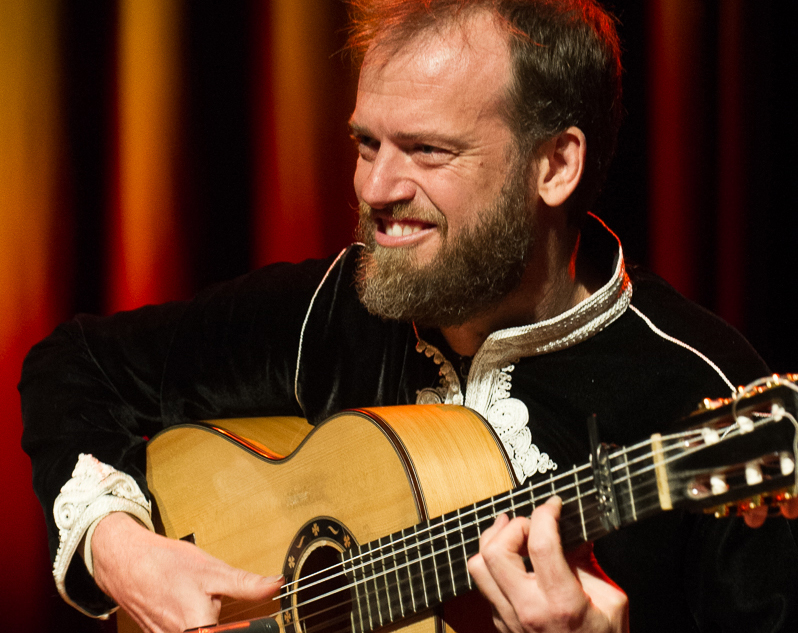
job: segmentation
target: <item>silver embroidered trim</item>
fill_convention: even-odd
[[[447,403],[463,404],[484,416],[499,434],[521,482],[533,474],[557,469],[557,465],[532,442],[531,433],[528,428],[529,411],[522,401],[510,397],[512,370],[520,358],[545,354],[571,347],[590,338],[611,324],[625,312],[631,303],[632,285],[626,272],[622,248],[619,240],[601,220],[591,214],[591,219],[597,222],[616,239],[618,248],[615,269],[609,281],[596,292],[569,310],[553,318],[526,326],[505,329],[492,333],[483,344],[472,361],[464,401],[455,370],[444,357],[432,359],[440,365],[448,364],[452,372],[440,370],[445,379],[439,391]],[[435,353],[427,353],[428,348],[438,350],[421,339],[416,331],[418,342],[416,349],[430,356]],[[459,397],[459,402],[454,401],[454,393]],[[451,385],[456,380],[456,391]]]
[[[533,444],[531,432],[528,426],[530,416],[527,406],[520,400],[506,396],[493,403],[487,412],[486,418],[496,431],[505,447],[516,475],[521,483],[536,473],[543,474],[551,470],[557,470],[557,464],[551,460],[547,454],[541,452],[537,445]]]
[[[94,617],[69,598],[64,584],[68,568],[83,538],[87,536],[84,551],[88,553],[87,568],[93,573],[93,564],[91,559],[90,536],[99,520],[113,512],[125,512],[135,517],[150,530],[154,530],[151,518],[151,506],[132,477],[123,473],[87,454],[80,454],[71,478],[63,487],[53,506],[54,519],[59,530],[59,545],[53,567],[53,574],[58,591],[65,601],[83,613]],[[112,611],[98,617],[106,618]]]
[[[450,361],[446,359],[442,353],[437,347],[422,340],[416,331],[417,340],[416,351],[424,354],[439,366],[440,383],[438,387],[423,389],[417,392],[416,404],[435,404],[442,403],[463,405],[463,399],[459,378],[456,371]],[[435,401],[432,392],[437,393],[439,400]]]
[[[509,364],[511,359],[546,354],[573,346],[593,336],[608,326],[623,314],[631,302],[632,286],[625,269],[622,249],[619,241],[615,271],[610,280],[596,292],[569,310],[556,317],[530,325],[497,331],[491,334],[474,357],[466,390],[465,405],[483,414],[497,398],[496,392],[502,379],[501,368]]]

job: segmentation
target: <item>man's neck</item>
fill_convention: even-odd
[[[587,298],[605,282],[585,257],[577,257],[579,250],[579,233],[569,242],[567,248],[558,248],[550,243],[548,248],[540,248],[543,244],[536,244],[537,256],[530,261],[518,287],[510,293],[492,310],[484,313],[459,326],[441,328],[442,333],[453,351],[463,356],[473,356],[492,333],[504,329],[529,325],[556,317],[577,305]]]

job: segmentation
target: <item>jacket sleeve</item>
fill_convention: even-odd
[[[294,395],[297,348],[303,322],[311,297],[331,262],[313,261],[297,265],[277,264],[202,292],[193,301],[151,306],[102,318],[82,315],[62,325],[30,351],[23,366],[20,388],[24,426],[22,443],[32,462],[34,489],[44,509],[51,557],[55,558],[60,542],[52,505],[77,466],[79,454],[88,454],[134,479],[144,496],[149,497],[146,485],[146,441],[167,426],[191,420],[262,415],[303,415]],[[97,615],[108,611],[109,601],[94,584],[84,565],[73,559],[66,576],[66,591],[82,610]]]
[[[34,488],[44,509],[51,558],[55,559],[59,544],[59,531],[53,511],[56,497],[72,475],[80,454],[88,454],[132,477],[142,492],[146,493],[144,454],[145,438],[154,435],[164,425],[160,415],[160,385],[171,339],[186,308],[185,304],[168,304],[157,308],[150,307],[104,319],[82,315],[58,327],[52,335],[34,347],[25,359],[20,387],[24,425],[22,445],[31,458]],[[76,557],[67,574],[65,591],[85,612],[96,615],[106,612],[112,604],[95,586],[85,568]]]

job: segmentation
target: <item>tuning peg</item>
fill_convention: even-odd
[[[786,476],[790,475],[794,472],[795,468],[795,458],[793,454],[786,451],[780,452],[780,466],[782,475]]]
[[[758,462],[754,461],[746,462],[745,475],[747,484],[751,486],[761,484],[763,481],[763,477],[761,468]]]
[[[719,433],[716,429],[709,427],[705,427],[701,429],[701,431],[703,440],[706,445],[712,445],[718,443],[720,439]]]
[[[710,477],[710,482],[711,490],[713,495],[720,495],[725,493],[728,491],[729,487],[726,481],[725,475],[721,474],[715,474]]]
[[[752,432],[754,429],[754,423],[752,419],[748,417],[743,415],[739,415],[736,419],[737,424],[741,434]]]

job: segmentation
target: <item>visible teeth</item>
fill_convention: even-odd
[[[421,225],[414,223],[410,224],[406,224],[399,222],[387,221],[385,225],[385,232],[387,236],[398,237],[410,235],[421,231]]]

